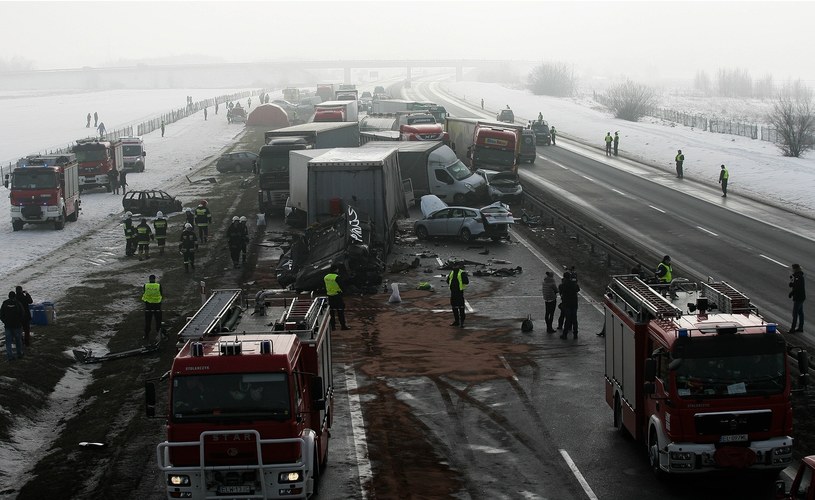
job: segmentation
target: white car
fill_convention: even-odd
[[[421,207],[423,218],[414,223],[415,233],[419,239],[425,239],[436,236],[449,237],[458,237],[465,241],[469,241],[476,238],[487,237],[495,241],[502,239],[509,239],[509,226],[514,223],[514,219],[507,206],[499,202],[478,209],[461,206],[449,206],[435,195],[426,195],[421,198]]]

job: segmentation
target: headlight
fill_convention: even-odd
[[[279,474],[278,481],[280,483],[285,483],[298,482],[302,480],[301,472],[297,471],[293,471],[289,472],[283,472]]]
[[[464,183],[464,185],[468,190],[472,191],[474,190],[473,186],[469,183]]]
[[[58,207],[54,206],[48,206],[47,209],[48,212],[54,212],[58,211]]]
[[[190,477],[187,475],[169,475],[168,478],[168,484],[172,486],[190,486]]]
[[[791,447],[781,447],[773,449],[773,454],[776,455],[786,455],[791,453]]]
[[[671,452],[670,456],[671,460],[687,461],[692,460],[693,456],[693,454],[689,452]]]

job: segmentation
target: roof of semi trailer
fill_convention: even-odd
[[[398,150],[395,146],[390,148],[335,148],[316,158],[310,161],[309,164],[338,163],[346,163],[363,164],[367,163],[374,164],[380,164],[387,158]]]
[[[330,130],[340,128],[346,128],[355,125],[359,126],[357,122],[311,122],[267,131],[266,134],[279,134],[283,135],[295,133]]]

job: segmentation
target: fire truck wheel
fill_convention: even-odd
[[[467,228],[463,228],[460,234],[461,240],[467,242],[471,241],[472,237],[470,230]]]
[[[55,219],[54,226],[55,230],[60,230],[64,229],[66,217],[64,210],[60,217],[56,220]]]
[[[619,395],[615,395],[614,400],[613,420],[613,424],[616,430],[622,430],[623,427],[622,422],[622,415],[621,404],[620,400]]]
[[[73,222],[77,221],[79,212],[78,208],[79,207],[75,205],[74,210],[71,215],[67,217],[67,220]]]
[[[19,220],[15,220],[12,222],[13,230],[13,231],[17,231],[22,230],[23,227],[25,223],[23,221]]]
[[[315,447],[313,454],[313,475],[312,473],[313,481],[313,496],[319,495],[319,482],[321,474],[320,463],[318,456],[318,451]]]
[[[659,464],[659,446],[656,431],[652,428],[649,432],[648,450],[649,456],[649,465],[654,475],[658,478],[662,478],[664,474]]]

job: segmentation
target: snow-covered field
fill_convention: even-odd
[[[746,195],[815,218],[815,198],[812,194],[815,183],[815,154],[811,153],[803,158],[788,158],[782,156],[779,149],[771,143],[742,137],[707,132],[650,120],[635,123],[616,119],[607,110],[585,98],[567,99],[533,95],[528,91],[475,82],[447,82],[442,85],[450,92],[476,105],[484,98],[486,109],[495,111],[509,105],[515,112],[517,120],[534,119],[541,111],[546,120],[562,134],[581,139],[599,147],[603,147],[603,137],[609,132],[620,131],[620,154],[674,172],[674,158],[679,148],[685,154],[684,171],[686,182],[698,181],[717,185],[721,164],[725,164],[730,172],[729,191],[730,196]],[[720,100],[709,103],[710,109],[719,109],[738,115],[740,107],[730,100]],[[702,108],[698,105],[692,107],[687,100],[677,98],[670,108],[691,112]]]

